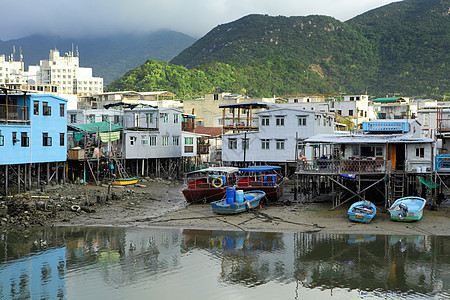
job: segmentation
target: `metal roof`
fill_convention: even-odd
[[[350,144],[375,144],[398,143],[408,144],[423,143],[432,143],[435,141],[433,139],[425,138],[414,138],[407,136],[403,134],[399,134],[379,135],[368,134],[364,135],[318,135],[307,138],[302,142],[307,143],[315,143]]]
[[[256,108],[267,108],[270,106],[266,103],[258,102],[246,102],[242,103],[237,103],[225,104],[219,105],[219,108],[251,108],[249,107]]]
[[[114,131],[123,130],[123,127],[115,124],[111,124],[111,123],[107,121],[102,121],[104,122],[99,122],[84,124],[76,124],[68,125],[68,127],[74,129],[78,131],[84,131],[90,133],[103,132]]]

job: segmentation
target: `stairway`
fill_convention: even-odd
[[[123,165],[122,164],[120,160],[119,160],[115,157],[113,157],[114,162],[118,172],[118,174],[120,177],[121,178],[126,178],[130,177],[127,172]]]
[[[404,197],[405,187],[405,173],[402,171],[398,172],[393,173],[392,182],[392,190],[393,200]]]

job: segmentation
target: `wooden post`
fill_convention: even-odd
[[[8,182],[9,176],[8,172],[9,168],[9,165],[6,165],[5,168],[5,196],[8,196]]]
[[[50,175],[50,163],[45,164],[47,165],[47,185],[49,185]]]
[[[59,185],[59,162],[56,162],[56,168],[55,175],[56,181],[56,185]]]
[[[37,177],[38,188],[40,188],[40,183],[41,167],[41,163],[38,163],[38,169],[37,174],[38,172]]]
[[[18,183],[18,192],[20,195],[21,191],[21,185],[20,181],[21,177],[20,172],[20,165],[17,165],[17,169]]]
[[[29,190],[33,189],[32,188],[32,170],[31,172],[32,168],[32,164],[29,164],[29,177],[28,175],[29,181]]]

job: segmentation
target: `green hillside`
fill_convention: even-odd
[[[399,93],[410,96],[439,97],[448,90],[449,32],[449,0],[405,0],[373,10],[344,22],[325,16],[289,17],[273,17],[265,15],[250,15],[233,22],[218,26],[166,64],[150,61],[126,74],[108,86],[108,90],[144,90],[165,89],[175,92],[179,96],[200,94],[214,90],[241,93],[254,97],[266,97],[300,93],[332,92],[357,93],[367,93],[377,96],[382,96],[388,93]]]

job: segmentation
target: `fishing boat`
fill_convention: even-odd
[[[236,189],[240,189],[245,192],[247,191],[258,190],[266,192],[266,197],[268,201],[276,201],[282,196],[285,183],[285,179],[283,176],[276,172],[282,168],[278,166],[264,165],[259,166],[251,166],[243,168],[239,168],[243,175],[237,176],[236,185],[235,184]]]
[[[407,221],[405,222],[413,221],[417,221],[421,219],[423,214],[423,210],[426,203],[426,200],[420,197],[412,196],[408,196],[410,197],[406,197],[398,199],[393,203],[389,209],[388,208],[392,220],[399,221]]]
[[[230,167],[211,167],[188,173],[185,179],[185,187],[182,191],[185,198],[188,203],[197,203],[201,202],[205,203],[222,199],[225,195],[225,189],[229,186],[234,186],[236,179],[235,175],[238,173],[238,168]]]
[[[212,209],[214,213],[221,214],[226,214],[228,215],[233,214],[237,214],[259,207],[261,201],[266,195],[265,191],[256,190],[245,192],[237,189],[235,199],[230,198],[228,195],[222,199],[217,201],[211,202]]]
[[[129,178],[122,178],[114,179],[111,181],[110,182],[111,185],[118,186],[123,186],[135,184],[137,183],[140,177],[131,177]]]
[[[358,201],[352,204],[348,210],[348,216],[351,221],[359,222],[364,223],[368,223],[372,220],[376,213],[376,208],[375,206],[372,202],[364,200],[362,201]]]

